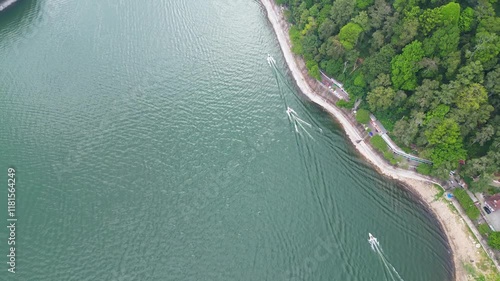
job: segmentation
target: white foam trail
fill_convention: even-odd
[[[403,279],[399,274],[392,264],[389,262],[387,258],[383,252],[384,251],[380,251],[380,254],[381,256],[388,266],[390,266],[392,270],[395,274],[399,281],[404,281]]]
[[[287,108],[286,112],[288,116],[294,124],[294,127],[297,133],[299,133],[299,131],[297,125],[312,139],[315,140],[313,136],[308,132],[302,124],[306,125],[310,128],[312,128],[312,125],[309,123],[299,118],[297,114],[292,108],[288,107]]]
[[[289,112],[290,108],[288,107],[286,99],[281,86],[280,85],[280,80],[278,76],[279,71],[275,65],[274,67],[271,61],[268,56],[267,60],[268,62],[268,63],[273,70],[273,71],[278,88],[279,92],[279,94],[284,103],[284,105],[287,109],[287,115]]]
[[[299,122],[295,122],[295,124],[298,124],[303,130],[311,139],[315,140],[312,136]]]
[[[378,254],[384,266],[387,270],[393,281],[404,281],[404,280],[399,274],[392,264],[389,262],[377,240],[372,242],[370,242],[372,249],[373,250]]]
[[[299,126],[311,139],[315,140],[313,136],[306,130],[304,126],[306,126],[312,129],[313,127],[311,124],[305,121],[300,118],[295,110],[289,107],[279,85],[279,80],[277,75],[276,74],[276,79],[280,92],[280,94],[284,100],[285,104],[285,106],[287,106],[286,112],[290,120],[293,122],[295,131],[300,134]],[[274,69],[275,74],[277,73],[281,75],[278,70],[275,64],[276,63],[273,57],[268,54],[267,61],[270,66]],[[322,132],[322,128],[319,128],[319,131]]]
[[[275,66],[276,62],[274,58],[269,54],[268,53],[267,61],[270,66]]]
[[[378,254],[379,258],[382,262],[387,271],[385,272],[386,276],[387,274],[391,277],[392,281],[397,281],[393,275],[386,261],[383,257],[378,246],[378,241],[372,241],[368,242],[371,244],[373,250]]]
[[[309,123],[303,120],[298,117],[294,117],[297,121],[308,126],[310,128],[312,128],[312,125]]]
[[[276,62],[274,58],[269,54],[268,55],[267,59],[268,61],[269,62],[273,64],[276,64]]]
[[[287,77],[285,77],[283,73],[280,72],[276,64],[275,63],[272,65],[274,69],[277,74],[277,76],[279,75],[281,77],[282,81],[285,85],[291,92],[295,92],[296,90],[293,89],[286,81],[288,80]],[[297,99],[299,99],[299,97],[295,95],[292,96],[296,98]]]
[[[287,106],[287,111],[289,114],[293,114],[293,115],[297,116],[297,114],[292,108],[288,107]]]

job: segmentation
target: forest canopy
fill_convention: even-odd
[[[467,163],[460,167],[463,175],[475,179],[473,186],[477,188],[487,188],[495,173],[500,171],[500,118],[498,113],[500,108],[500,68],[498,61],[500,50],[500,3],[496,0],[465,0],[458,2],[437,0],[276,0],[287,8],[285,14],[292,25],[290,32],[294,52],[303,57],[312,76],[319,79],[319,70],[343,82],[352,99],[362,99],[361,107],[371,111],[391,130],[390,134],[399,145],[433,161],[432,174],[444,178],[449,171],[459,168],[460,163]]]

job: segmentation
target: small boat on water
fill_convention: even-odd
[[[269,64],[274,63],[275,63],[275,61],[273,57],[269,54],[268,53],[267,60]]]
[[[369,237],[368,241],[371,243],[377,243],[378,245],[378,241],[376,237],[375,237],[370,233],[369,232]]]

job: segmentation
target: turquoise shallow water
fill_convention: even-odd
[[[7,167],[15,167],[17,171],[17,274],[8,274],[6,263],[0,273],[0,280],[392,280],[382,260],[370,247],[367,240],[368,231],[377,236],[388,260],[405,280],[451,280],[452,270],[447,242],[431,214],[409,193],[395,183],[380,176],[355,153],[340,129],[325,112],[304,100],[290,80],[276,39],[259,2],[238,0],[103,1],[27,0],[18,3],[1,14],[0,21],[0,106],[1,178],[0,214],[7,226]],[[0,251],[7,254],[7,231],[0,227]],[[270,67],[266,60],[268,52],[277,60],[276,67]],[[287,105],[297,113],[293,119],[286,115]]]

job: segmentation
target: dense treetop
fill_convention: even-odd
[[[460,160],[466,160],[466,165],[461,168],[464,175],[478,180],[472,184],[477,188],[487,188],[495,172],[500,172],[500,66],[498,62],[500,49],[500,4],[495,0],[465,0],[458,2],[440,0],[276,0],[288,8],[285,13],[292,25],[290,32],[294,52],[303,56],[312,76],[319,79],[319,69],[343,82],[353,101],[358,98],[365,100],[361,106],[372,111],[388,128],[399,145],[433,161],[433,174],[444,178],[450,170],[458,169]]]

